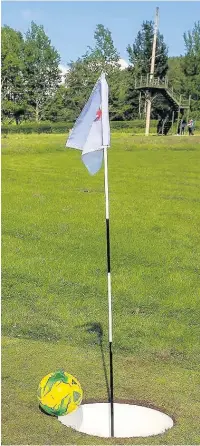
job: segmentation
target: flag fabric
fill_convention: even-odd
[[[85,105],[73,128],[70,133],[66,143],[66,147],[78,149],[82,151],[82,160],[88,170],[92,175],[98,172],[101,167],[103,158],[103,149],[110,146],[110,128],[109,123],[108,100],[108,85],[104,74],[103,72],[95,85],[88,101]]]

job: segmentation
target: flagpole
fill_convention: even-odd
[[[105,192],[106,214],[106,228],[107,250],[107,263],[108,285],[108,310],[109,332],[109,348],[110,370],[110,415],[111,437],[114,437],[114,411],[113,390],[113,368],[112,345],[112,306],[111,283],[111,279],[110,256],[110,240],[109,217],[109,206],[108,183],[108,171],[107,150],[107,146],[104,146],[104,172]]]

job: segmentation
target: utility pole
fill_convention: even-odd
[[[151,80],[153,79],[155,66],[156,45],[157,39],[158,26],[159,16],[159,9],[160,8],[156,7],[156,12],[154,30],[154,34],[152,50],[151,64],[149,80],[149,84],[151,85]],[[148,136],[149,134],[150,123],[151,105],[151,93],[149,90],[147,102],[146,122],[146,126],[145,135]]]

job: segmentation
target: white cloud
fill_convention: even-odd
[[[60,63],[59,68],[61,72],[61,84],[64,84],[65,82],[65,74],[69,71],[69,67],[65,66],[61,64]]]
[[[127,68],[128,68],[129,64],[124,59],[120,58],[118,62],[120,66],[120,69],[123,70]]]
[[[61,84],[64,84],[65,82],[65,77],[66,73],[71,69],[67,66],[65,66],[61,64],[60,63],[59,68],[61,72]],[[128,68],[129,65],[126,60],[125,60],[121,58],[120,58],[118,62],[118,63],[120,66],[120,70],[124,70],[124,69]]]

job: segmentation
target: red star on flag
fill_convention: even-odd
[[[99,108],[96,113],[96,116],[95,121],[97,121],[101,119],[102,113],[101,109]]]

